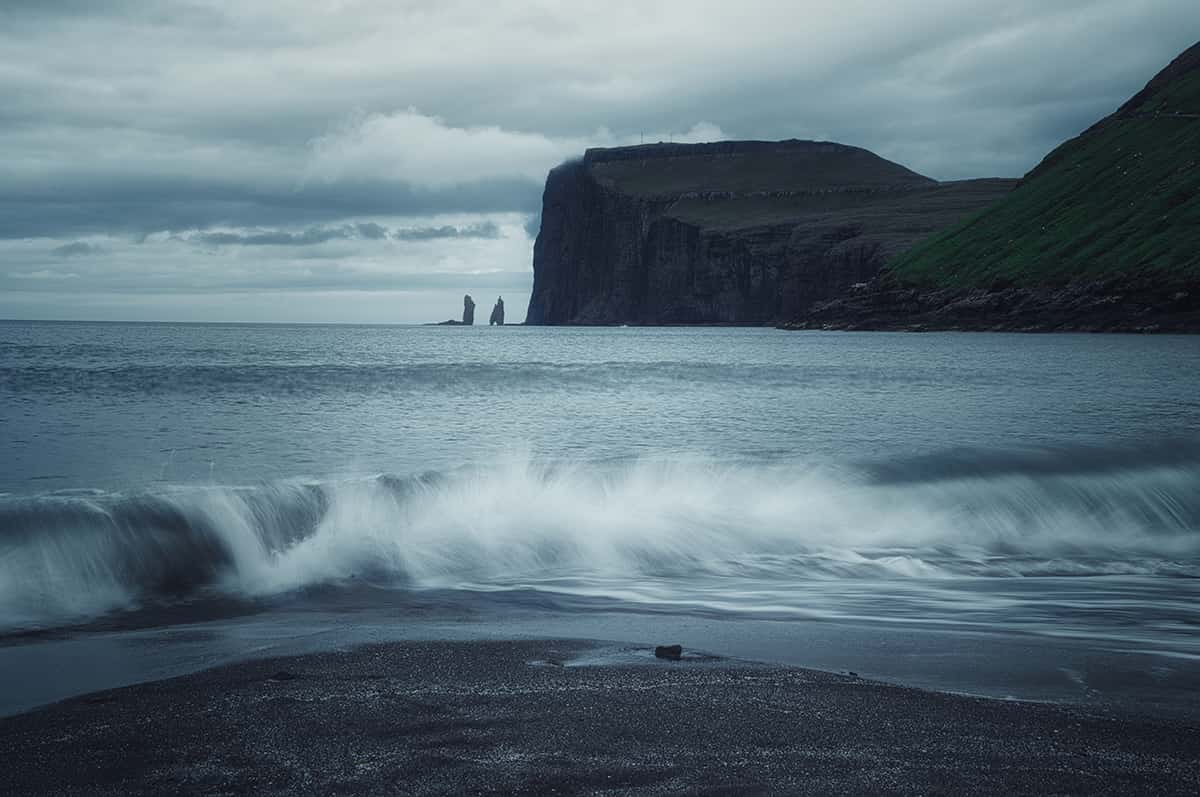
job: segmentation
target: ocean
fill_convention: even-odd
[[[0,321],[0,673],[0,713],[86,691],[184,672],[239,658],[328,648],[379,639],[554,635],[685,644],[722,653],[863,674],[928,687],[1011,698],[1130,703],[1200,715],[1200,338],[1181,336],[829,333],[750,328],[577,328],[68,323]]]

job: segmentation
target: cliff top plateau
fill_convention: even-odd
[[[795,140],[775,141],[730,141],[700,144],[656,144],[606,149],[588,149],[582,162],[600,183],[623,193],[646,197],[676,197],[686,195],[735,195],[930,186],[934,181],[861,148],[829,142]]]

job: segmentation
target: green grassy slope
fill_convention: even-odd
[[[1200,43],[1187,51],[1124,107],[1080,136],[1056,148],[1009,196],[969,220],[927,240],[889,264],[890,273],[906,283],[952,288],[983,287],[997,284],[1034,285],[1066,283],[1074,279],[1139,275],[1170,282],[1200,279]]]

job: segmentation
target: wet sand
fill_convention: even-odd
[[[248,661],[177,678],[86,695],[0,721],[0,793],[483,793],[732,794],[755,793],[1200,793],[1200,725],[1190,720],[1158,720],[1119,711],[964,697],[866,681],[852,676],[692,655],[679,662],[655,660],[650,646],[632,648],[576,641],[397,642],[293,657]]]

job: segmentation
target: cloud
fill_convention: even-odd
[[[311,228],[299,233],[294,233],[283,231],[264,231],[245,234],[240,233],[220,232],[199,233],[189,236],[188,240],[213,246],[239,245],[244,246],[304,246],[323,243],[336,238],[343,239],[349,238],[354,234],[351,228],[329,229]]]
[[[102,250],[98,247],[83,241],[77,241],[59,246],[51,250],[52,254],[62,257],[68,257],[79,256],[98,253]]]
[[[501,236],[500,228],[493,221],[485,221],[460,227],[445,225],[437,227],[426,227],[398,229],[393,232],[391,237],[397,240],[412,241],[423,241],[439,239],[470,238],[494,239]]]
[[[291,161],[276,153],[274,164],[257,161],[251,152],[232,145],[212,151],[180,144],[175,138],[132,134],[133,142],[114,140],[104,156],[93,156],[88,143],[61,136],[62,157],[18,163],[0,162],[0,238],[62,237],[120,232],[136,235],[228,227],[268,227],[347,221],[366,216],[420,216],[449,213],[534,212],[539,206],[544,175],[556,164],[593,146],[614,146],[636,142],[638,137],[618,137],[603,129],[579,138],[552,139],[497,129],[484,132],[447,126],[435,118],[406,111],[348,121],[322,144],[292,153]],[[724,131],[701,122],[680,133],[654,134],[663,140],[698,141],[723,138]],[[427,137],[404,142],[425,154],[423,159],[401,154],[390,123],[398,119]],[[246,243],[262,245],[310,244],[318,241],[280,235]],[[344,231],[312,231],[307,235],[346,238]],[[211,244],[233,243],[215,232]],[[370,239],[370,232],[358,231],[357,237]]]
[[[365,223],[356,223],[354,227],[360,237],[367,240],[380,240],[388,237],[388,232],[386,228],[374,222],[369,222]]]
[[[0,239],[63,238],[85,235],[122,234],[141,236],[163,231],[176,233],[224,227],[262,228],[349,221],[366,217],[419,217],[451,213],[533,212],[540,204],[541,184],[520,180],[479,182],[443,190],[421,189],[402,184],[366,180],[337,184],[255,189],[220,177],[207,180],[179,180],[112,175],[80,180],[67,191],[57,188],[70,177],[50,177],[38,183],[20,186],[4,182],[0,166]]]
[[[369,218],[351,225],[289,229],[228,229],[182,234],[156,233],[139,240],[115,236],[89,240],[94,254],[73,258],[69,272],[42,240],[0,240],[0,317],[26,317],[31,313],[62,318],[52,307],[92,308],[121,306],[138,318],[164,318],[155,307],[176,306],[190,296],[194,307],[225,317],[212,297],[225,297],[229,307],[245,307],[248,296],[289,297],[280,308],[264,308],[263,319],[304,320],[304,312],[324,319],[335,309],[313,303],[318,294],[354,307],[371,305],[374,320],[409,321],[441,320],[461,305],[462,293],[502,293],[507,297],[527,296],[530,284],[529,249],[522,227],[525,215],[512,213],[480,217],[466,215],[429,217],[423,224],[393,225]],[[384,305],[364,300],[365,294],[387,294],[412,306],[399,306],[385,312]]]
[[[10,275],[15,279],[22,280],[59,281],[63,280],[78,279],[79,275],[72,272],[61,272],[46,270],[42,270],[27,272],[15,272]]]
[[[460,226],[449,225],[400,228],[392,230],[373,222],[331,227],[312,227],[295,232],[284,230],[259,230],[236,232],[223,231],[199,232],[180,237],[184,240],[209,246],[313,246],[337,240],[379,241],[389,239],[400,241],[428,241],[442,239],[483,238],[499,238],[502,232],[495,222],[489,220]],[[94,250],[88,244],[72,244],[67,247],[60,247],[54,252],[78,246],[86,247],[81,251],[73,251],[68,254],[77,254]]]
[[[505,129],[498,126],[456,127],[412,107],[395,112],[356,115],[311,142],[311,154],[304,182],[340,182],[348,179],[381,178],[432,189],[444,189],[479,181],[523,179],[540,184],[551,167],[569,158],[578,156],[589,147],[609,147],[638,143],[646,134],[617,136],[604,127],[582,136],[551,137],[541,133]],[[725,139],[724,131],[709,122],[697,122],[681,133],[663,132],[650,134],[650,139],[695,142]]]
[[[158,296],[220,290],[303,291],[304,278],[321,285],[386,285],[404,273],[527,273],[546,170],[588,148],[661,140],[820,138],[860,145],[938,179],[1021,175],[1057,144],[1112,110],[1200,35],[1194,0],[894,0],[747,0],[734,4],[665,0],[655,4],[446,0],[295,2],[11,0],[0,11],[0,316],[18,286],[43,306],[56,283],[64,306],[82,306],[66,291],[158,291]],[[59,274],[65,257],[76,277],[29,276]]]
[[[523,229],[530,240],[535,240],[541,228],[541,212],[529,215],[524,224]]]

